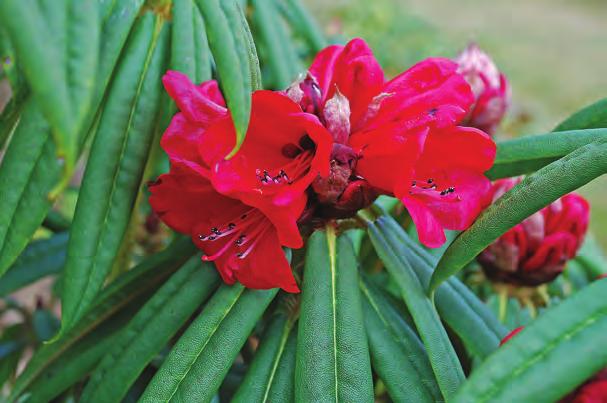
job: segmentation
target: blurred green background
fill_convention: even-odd
[[[494,58],[498,66],[508,77],[513,88],[513,105],[498,137],[525,135],[550,131],[557,123],[585,105],[607,96],[607,0],[337,0],[305,0],[326,33],[334,39],[343,41],[358,35],[369,43],[388,75],[393,76],[424,57],[433,56],[453,57],[470,41],[475,41]],[[603,248],[607,248],[607,176],[603,176],[579,191],[591,201],[591,228]]]

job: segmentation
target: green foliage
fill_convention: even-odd
[[[318,231],[313,234],[308,241],[300,317],[298,329],[297,361],[295,375],[295,401],[373,401],[373,386],[371,380],[371,369],[358,286],[357,265],[353,249],[348,237],[336,237],[334,230],[331,226],[327,226],[326,232]]]

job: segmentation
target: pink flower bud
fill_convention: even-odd
[[[588,226],[589,216],[589,203],[578,194],[572,193],[564,196],[543,209],[527,218],[500,237],[478,256],[478,260],[488,277],[493,280],[521,285],[533,286],[552,281],[556,277],[564,270],[566,262],[574,257],[581,245]],[[521,181],[520,177],[496,181],[493,185],[493,202]]]
[[[475,127],[489,134],[493,134],[509,107],[511,96],[511,88],[505,76],[498,69],[493,60],[474,43],[470,43],[455,60],[459,65],[459,71],[470,85],[475,97],[473,106],[464,121],[465,125]]]

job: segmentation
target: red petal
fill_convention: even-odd
[[[164,75],[162,80],[166,90],[176,103],[179,109],[186,115],[188,119],[203,125],[207,125],[211,123],[216,119],[223,116],[227,113],[224,103],[215,81],[209,81],[202,84],[197,88],[186,75],[177,71],[169,71]]]
[[[389,194],[403,195],[407,187],[411,185],[413,167],[420,155],[428,130],[422,130],[398,136],[396,131],[389,129],[362,133],[354,134],[350,139],[350,145],[361,153],[361,157],[356,166],[356,173],[368,181],[370,185]]]
[[[544,268],[544,269],[561,265],[569,257],[571,249],[575,250],[575,238],[571,234],[564,232],[557,232],[546,237],[540,246],[535,252],[532,257],[527,260],[523,266],[523,270],[528,271],[538,270]]]
[[[440,247],[446,240],[443,229],[440,223],[433,215],[429,209],[420,201],[415,198],[409,197],[404,197],[401,200],[408,211],[416,227],[420,242],[425,246],[433,248]]]
[[[177,113],[172,119],[168,127],[162,137],[161,142],[162,147],[169,157],[171,161],[175,161],[185,163],[195,163],[199,165],[204,165],[197,150],[198,144],[201,140],[205,130],[202,126],[198,125],[187,119],[183,113]]]
[[[468,228],[482,210],[490,203],[491,183],[485,176],[471,170],[455,168],[446,171],[425,173],[423,178],[431,178],[440,186],[435,190],[430,190],[413,196],[427,207],[444,228],[454,230],[463,230]],[[441,195],[440,191],[451,186],[455,188],[454,193]]]
[[[268,289],[280,287],[287,292],[295,293],[300,292],[292,273],[291,269],[279,242],[275,231],[269,230],[264,233],[249,256],[245,259],[240,259],[234,255],[230,255],[228,259],[216,262],[219,270],[223,278],[234,281],[234,279],[240,282],[246,287],[256,289]]]
[[[379,94],[384,83],[384,76],[382,70],[365,41],[356,37],[344,47],[332,46],[325,49],[318,54],[309,71],[317,80],[321,89],[323,102],[332,98],[337,88],[348,99],[351,112],[350,121],[351,127],[355,128],[357,124],[365,114],[372,99]]]
[[[419,161],[418,168],[421,171],[430,171],[436,169],[447,169],[452,168],[469,169],[481,173],[487,171],[493,164],[496,152],[496,145],[490,137],[478,129],[463,127],[453,127],[448,129],[431,131],[426,141],[423,154]]]
[[[386,84],[381,91],[383,93],[392,94],[383,100],[376,116],[366,124],[366,128],[371,128],[391,122],[399,122],[403,128],[411,128],[430,124],[436,127],[446,127],[457,123],[465,116],[474,100],[474,96],[469,86],[463,77],[457,73],[457,64],[447,59],[431,58],[418,63]]]
[[[202,227],[209,228],[222,224],[250,208],[237,200],[226,197],[216,192],[211,185],[210,181],[201,176],[181,170],[177,171],[172,169],[171,173],[160,176],[155,184],[149,187],[151,194],[149,201],[154,210],[165,223],[178,232],[196,236],[195,229]]]

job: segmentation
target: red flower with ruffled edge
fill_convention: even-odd
[[[327,47],[316,56],[305,79],[297,82],[287,90],[287,94],[309,112],[317,114],[333,136],[335,142],[349,146],[356,156],[352,178],[360,178],[382,193],[392,194],[399,198],[407,208],[418,230],[420,240],[425,246],[438,247],[445,242],[444,229],[462,230],[468,227],[487,203],[491,182],[482,174],[492,166],[495,155],[495,145],[488,135],[477,129],[457,126],[458,122],[466,116],[474,99],[470,86],[457,71],[458,65],[451,60],[439,58],[426,59],[389,81],[385,81],[383,72],[366,43],[360,39],[354,39],[345,46],[336,45]]]
[[[163,83],[180,110],[173,118],[160,143],[171,161],[171,170],[150,187],[152,207],[164,222],[178,232],[189,234],[199,248],[205,252],[204,260],[214,261],[225,282],[231,284],[237,281],[250,288],[264,289],[278,287],[290,292],[299,291],[281,247],[299,248],[304,244],[296,224],[308,200],[304,190],[315,177],[327,174],[331,137],[314,117],[302,113],[300,107],[283,94],[266,91],[257,91],[253,94],[251,120],[246,138],[239,153],[228,162],[224,158],[233,147],[235,140],[233,123],[216,83],[211,81],[195,86],[185,75],[170,70],[163,78]]]
[[[568,260],[574,258],[583,241],[589,222],[589,204],[580,194],[570,193],[530,216],[504,234],[479,255],[478,260],[487,275],[494,280],[533,286],[551,281],[563,271]],[[521,177],[498,180],[493,184],[492,197],[494,202],[521,181]]]

